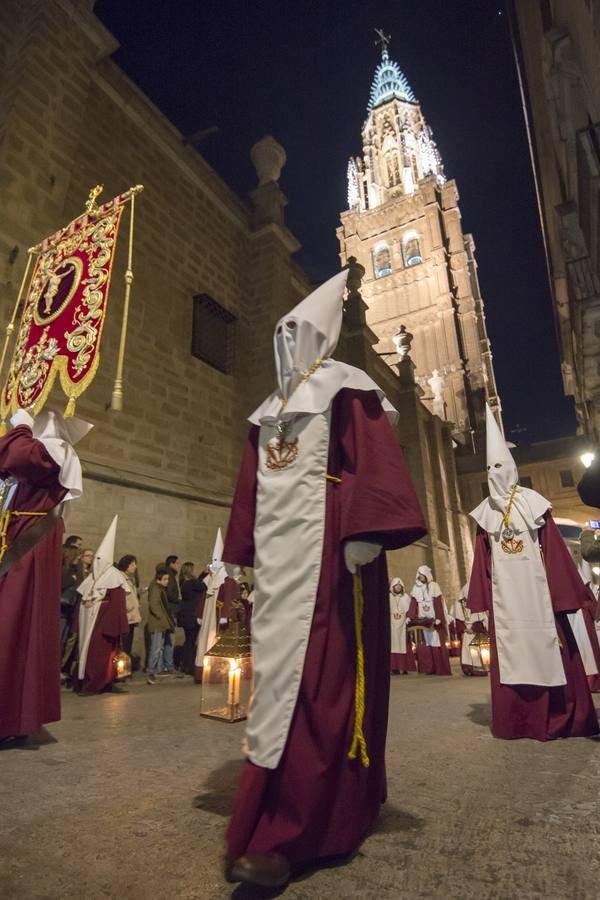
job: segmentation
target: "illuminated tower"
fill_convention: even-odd
[[[414,336],[411,356],[416,366],[416,378],[424,392],[423,399],[435,413],[453,423],[455,439],[466,446],[480,445],[485,429],[484,407],[486,399],[500,421],[500,410],[477,273],[473,237],[462,232],[457,185],[445,176],[441,157],[414,93],[397,64],[389,57],[387,37],[380,32],[382,57],[375,73],[362,134],[363,156],[350,159],[348,167],[348,209],[342,213],[338,234],[343,264],[352,255],[366,268],[361,290],[368,307],[367,322],[380,341],[375,348],[393,365],[399,360],[393,339],[401,324]]]

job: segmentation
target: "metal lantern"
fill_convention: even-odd
[[[206,654],[203,659],[201,716],[232,722],[244,720],[247,716],[252,680],[252,661],[250,635],[241,622],[231,622],[226,630]]]
[[[113,677],[113,681],[119,681],[130,677],[132,673],[132,664],[131,657],[125,652],[121,650],[117,652],[113,655],[112,665]]]
[[[469,644],[469,649],[473,666],[473,674],[478,674],[483,675],[488,673],[490,668],[491,644],[489,634],[484,632],[475,634]]]

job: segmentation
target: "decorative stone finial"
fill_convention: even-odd
[[[397,332],[393,335],[392,339],[401,362],[410,353],[413,336],[411,333],[407,332],[406,327],[402,324]]]
[[[282,169],[285,164],[287,159],[285,149],[271,136],[269,135],[262,138],[251,148],[250,155],[259,180],[259,186],[278,182]]]

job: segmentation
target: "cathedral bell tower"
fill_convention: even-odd
[[[352,255],[366,268],[361,291],[368,306],[367,323],[380,340],[375,349],[393,366],[397,363],[400,326],[413,335],[412,357],[416,367],[416,378],[424,392],[423,400],[433,412],[453,423],[455,440],[471,450],[484,445],[486,401],[500,420],[500,410],[477,273],[473,237],[462,232],[456,182],[445,177],[441,157],[415,95],[397,63],[389,58],[389,39],[380,31],[381,61],[375,71],[362,136],[363,154],[348,163],[348,209],[342,213],[338,231],[343,265]]]

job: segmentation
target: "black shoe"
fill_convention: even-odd
[[[282,855],[275,853],[259,854],[250,853],[237,859],[225,858],[224,871],[226,880],[231,883],[243,883],[268,888],[279,888],[284,886],[289,882],[291,873],[288,862]]]

